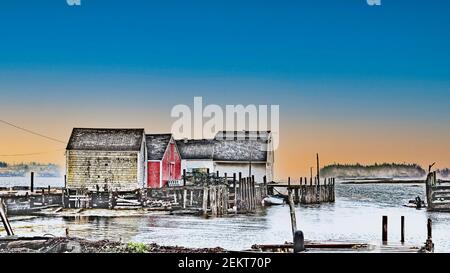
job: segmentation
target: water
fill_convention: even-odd
[[[59,188],[64,187],[64,177],[36,177],[35,175],[34,180],[34,187],[39,188],[44,188],[49,186],[49,185],[54,188]],[[21,186],[25,186],[29,187],[31,182],[30,177],[0,177],[0,188],[5,187]]]
[[[114,217],[109,218],[93,217],[71,218],[38,218],[11,222],[18,235],[41,235],[45,233],[64,235],[67,226],[71,235],[92,239],[108,239],[141,242],[154,242],[164,245],[176,245],[190,247],[213,247],[220,246],[227,249],[240,250],[248,248],[253,244],[274,243],[282,243],[292,241],[290,219],[288,206],[265,208],[261,213],[250,216],[243,215],[206,219],[201,217],[189,216],[158,215],[141,217]],[[389,218],[389,241],[400,242],[400,216],[405,216],[406,233],[405,238],[407,243],[422,245],[427,235],[426,226],[427,218],[433,219],[433,238],[436,252],[450,252],[450,213],[440,213],[403,207],[405,203],[419,195],[424,198],[424,185],[397,184],[348,185],[336,184],[336,203],[316,205],[299,206],[295,209],[299,229],[303,230],[307,240],[344,240],[379,243],[381,239],[381,217],[386,214]]]

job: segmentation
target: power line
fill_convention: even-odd
[[[0,119],[0,123],[1,122],[15,128],[26,132],[34,135],[39,136],[46,139],[65,144],[67,142],[58,139],[41,134],[25,128],[19,126],[6,121]]]
[[[4,155],[0,154],[0,157],[14,157],[27,156],[40,155],[45,154],[52,153],[64,150],[65,149],[59,149],[57,150],[45,152],[26,153],[22,154],[8,154]]]

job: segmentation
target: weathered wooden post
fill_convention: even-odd
[[[248,207],[250,211],[253,209],[253,205],[252,192],[252,184],[251,177],[250,175],[247,179],[248,187]]]
[[[288,201],[290,210],[291,226],[293,236],[295,236],[295,232],[297,231],[297,226],[295,212],[295,208],[292,194],[292,190],[289,186],[288,188]]]
[[[43,187],[41,190],[41,196],[42,206],[46,205],[45,204],[45,191]]]
[[[250,202],[249,185],[249,180],[247,176],[245,179],[244,177],[244,190],[245,202],[244,200],[245,208],[245,209],[247,213],[250,208]]]
[[[252,210],[255,210],[256,208],[256,189],[255,178],[253,174],[251,177],[251,188],[252,204]]]
[[[183,185],[185,188],[186,184],[186,169],[183,169]]]
[[[51,190],[51,186],[49,184],[48,186],[48,195],[50,195]]]
[[[236,173],[233,173],[233,186],[234,198],[234,202],[235,212],[237,212],[237,195],[236,180]]]
[[[208,187],[204,187],[203,190],[203,195],[202,206],[202,210],[204,215],[207,215],[208,201]]]
[[[64,175],[64,188],[67,188],[67,175]]]
[[[0,198],[0,218],[2,221],[5,229],[8,236],[13,236],[14,234],[14,233],[7,217],[7,209],[3,201],[4,200]]]
[[[187,198],[187,191],[185,187],[183,190],[183,206],[184,210],[186,208]]]
[[[304,235],[302,231],[298,230],[294,232],[293,248],[293,252],[296,253],[302,252],[305,251]]]
[[[401,216],[401,243],[404,243],[405,241],[405,217],[403,216]]]
[[[383,243],[387,243],[388,239],[388,216],[383,216],[382,219],[382,239]]]
[[[30,191],[33,192],[34,192],[34,172],[31,172],[30,176],[31,175],[30,187]]]
[[[320,166],[319,159],[319,155],[318,153],[316,154],[317,158],[316,162],[317,164],[317,178],[319,185],[320,183]]]
[[[212,215],[216,216],[218,213],[218,201],[217,203],[218,188],[216,186],[212,186],[212,188],[210,192],[211,202],[211,211]]]
[[[427,239],[430,239],[428,240],[432,239],[432,220],[430,219],[428,219],[427,224]]]
[[[261,197],[263,197],[267,196],[268,192],[267,185],[267,179],[265,175],[263,177],[263,188],[264,186],[262,194],[263,196]]]
[[[425,250],[430,252],[434,252],[434,243],[432,241],[432,220],[429,218],[427,222],[427,238],[425,246]]]

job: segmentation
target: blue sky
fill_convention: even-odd
[[[0,115],[15,122],[42,125],[51,121],[55,114],[48,108],[59,105],[57,116],[65,120],[66,130],[54,133],[66,137],[67,129],[74,125],[114,125],[105,115],[120,117],[122,124],[139,125],[135,117],[156,114],[167,117],[174,103],[191,104],[194,95],[203,95],[206,103],[279,104],[284,125],[302,130],[302,126],[321,123],[324,128],[340,125],[353,130],[362,124],[385,130],[400,126],[421,130],[425,127],[450,137],[450,27],[450,1],[382,0],[382,5],[377,7],[367,5],[365,0],[268,1],[170,0],[161,1],[141,0],[82,0],[81,7],[69,7],[64,0],[26,0],[2,1],[0,11]],[[168,130],[169,126],[157,130]]]
[[[298,79],[303,77],[411,79],[448,80],[450,73],[449,57],[450,33],[448,12],[450,4],[446,1],[383,1],[380,7],[369,7],[364,0],[274,1],[200,1],[172,0],[164,1],[82,0],[82,7],[70,7],[62,0],[35,1],[20,0],[16,1],[2,1],[0,17],[2,41],[0,45],[0,68],[5,69],[58,69],[82,72],[88,70],[135,71],[185,74],[189,73],[269,77]]]

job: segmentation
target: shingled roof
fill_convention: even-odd
[[[267,141],[259,139],[258,140],[215,140],[213,159],[216,161],[260,161],[262,162],[267,161]]]
[[[267,153],[266,149],[267,145],[267,141],[262,139],[246,140],[235,140],[200,139],[202,140],[177,140],[176,142],[182,159],[192,160],[197,159],[207,160],[224,161],[258,161],[262,162],[267,161]]]
[[[170,134],[150,134],[146,136],[147,154],[148,160],[160,160],[162,159],[172,137],[172,135]]]
[[[97,128],[74,128],[71,135],[67,146],[67,150],[84,150],[107,151],[140,151],[145,129],[119,129]]]
[[[214,145],[215,141],[211,139],[202,139],[198,140],[177,140],[176,143],[182,159],[205,159],[203,160],[213,159]]]
[[[217,140],[243,140],[247,139],[256,140],[267,140],[269,139],[271,135],[271,131],[220,131],[216,133],[215,138]]]

